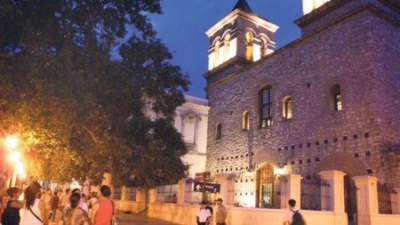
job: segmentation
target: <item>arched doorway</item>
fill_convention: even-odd
[[[356,189],[355,182],[351,179],[350,175],[345,175],[344,180],[344,192],[345,212],[347,213],[348,217],[348,224],[351,225],[356,225],[357,213],[356,191]]]
[[[264,208],[269,208],[273,207],[273,202],[274,176],[273,167],[269,164],[262,166],[257,172],[257,207]]]

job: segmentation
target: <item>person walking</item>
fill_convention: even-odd
[[[41,187],[39,183],[35,181],[30,184],[25,190],[24,194],[25,198],[25,206],[23,210],[23,215],[21,220],[20,225],[48,225],[48,220],[43,220],[44,217],[45,219],[45,208],[44,203],[41,199]]]
[[[62,217],[60,220],[59,225],[90,225],[90,220],[88,215],[86,211],[80,207],[79,206],[80,201],[82,196],[78,193],[72,193],[69,200],[70,201],[70,205],[66,207],[63,211]]]
[[[20,191],[17,187],[12,187],[7,190],[8,198],[8,200],[6,206],[6,207],[1,217],[1,224],[4,225],[19,225],[20,221],[20,210],[23,206],[23,202],[17,200],[21,192]]]
[[[58,207],[59,207],[59,203],[60,199],[58,196],[58,192],[56,191],[55,190],[53,197],[52,196],[51,207],[51,220],[54,221],[55,221],[56,216]]]
[[[44,201],[45,211],[45,217],[43,218],[48,224],[48,220],[50,219],[51,206],[52,202],[52,192],[50,188],[47,188],[45,191],[44,195],[42,197],[43,203]]]
[[[60,197],[59,209],[62,213],[64,209],[67,205],[69,201],[70,195],[70,190],[68,187],[65,191]]]
[[[223,204],[222,205],[223,201],[222,198],[218,198],[216,201],[217,208],[216,211],[215,222],[216,220],[216,225],[226,225],[227,214],[227,210]]]
[[[298,210],[294,207],[296,206],[296,202],[294,199],[290,199],[288,202],[289,206],[289,210],[285,213],[283,225],[306,225],[306,222],[303,217],[299,210]]]
[[[110,225],[112,221],[113,217],[115,213],[115,209],[113,201],[110,199],[111,193],[111,191],[109,187],[105,185],[102,185],[100,189],[100,194],[99,198],[97,202],[93,204],[91,212],[91,221],[92,225]]]
[[[211,215],[210,211],[207,209],[206,208],[207,203],[204,200],[203,202],[202,200],[201,205],[196,217],[197,223],[197,225],[207,225],[208,221],[209,222]]]

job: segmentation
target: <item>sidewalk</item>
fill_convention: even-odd
[[[133,225],[131,224],[138,225],[179,225],[174,223],[173,223],[155,219],[149,218],[145,217],[147,216],[133,214],[131,213],[125,213],[119,212],[118,211],[117,216],[118,225]],[[50,224],[48,225],[57,225],[57,222],[50,222]]]

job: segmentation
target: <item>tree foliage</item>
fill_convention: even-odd
[[[183,171],[187,169],[180,159],[186,152],[181,136],[172,126],[175,108],[184,102],[183,91],[187,90],[189,84],[188,76],[181,73],[179,67],[171,64],[172,55],[156,35],[146,15],[150,13],[161,13],[159,0],[118,1],[114,0],[97,1],[77,0],[49,1],[37,0],[0,0],[0,110],[2,135],[17,134],[22,141],[26,164],[31,175],[44,179],[58,181],[69,181],[72,177],[84,179],[89,176],[95,183],[101,182],[103,172],[112,172],[115,183],[141,187],[149,187],[174,182],[183,176]],[[132,34],[127,41],[123,41],[127,36],[129,28]]]

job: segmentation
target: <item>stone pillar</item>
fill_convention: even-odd
[[[400,188],[394,188],[394,189],[396,193],[392,194],[391,195],[392,199],[391,197],[391,203],[396,202],[396,205],[392,205],[392,210],[393,214],[400,214]]]
[[[122,186],[121,191],[121,199],[122,201],[126,200],[126,186]]]
[[[183,204],[185,203],[186,187],[186,178],[181,179],[178,183],[177,192],[177,202],[175,203],[179,204]]]
[[[217,198],[221,198],[225,201],[223,202],[228,202],[227,199],[229,199],[228,192],[229,186],[229,182],[228,178],[229,174],[217,174],[216,176],[216,180],[219,185],[220,183],[220,192],[217,197]]]
[[[345,211],[344,194],[344,179],[345,173],[340,171],[330,170],[332,171],[323,171],[319,173],[322,179],[326,180],[329,184],[330,186],[328,193],[329,199],[327,199],[321,198],[322,201],[321,206],[322,209],[332,210],[337,213],[344,213]]]
[[[103,176],[102,185],[106,185],[110,187],[111,189],[112,184],[112,180],[111,173],[104,173]]]
[[[154,189],[150,189],[149,194],[149,203],[155,203],[157,200],[157,189],[153,188]]]
[[[301,181],[302,177],[300,175],[294,174],[289,174],[287,175],[283,175],[280,177],[281,181],[281,208],[289,208],[288,204],[288,200],[292,199],[296,200],[296,204],[297,208],[301,209]]]
[[[141,190],[137,190],[136,195],[136,202],[141,203],[145,202],[146,200],[146,191],[147,193],[146,189],[139,189]]]
[[[377,182],[378,178],[371,176],[358,176],[353,178],[354,181],[357,188],[357,206],[358,220],[358,224],[368,225],[372,224],[371,217],[378,214],[378,205]]]

